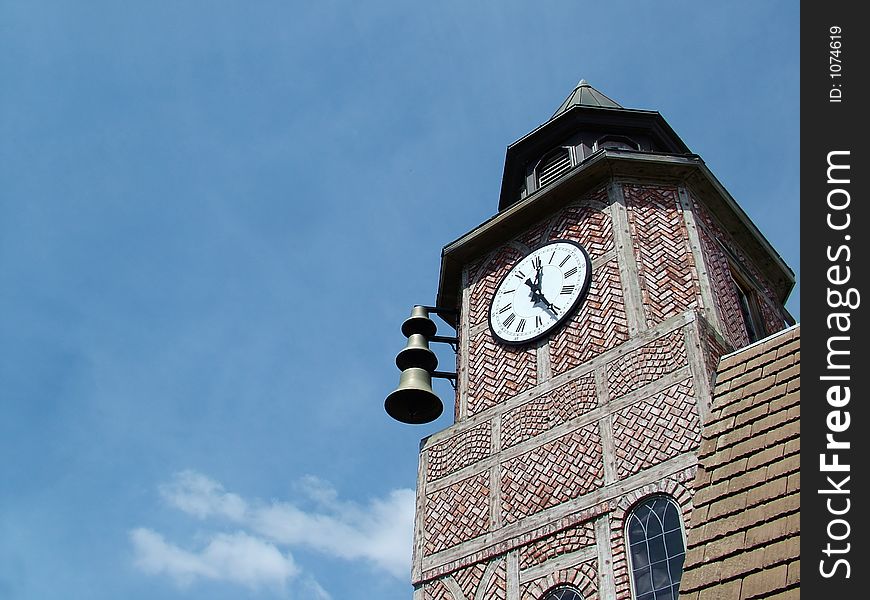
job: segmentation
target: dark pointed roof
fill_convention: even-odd
[[[574,106],[580,106],[610,108],[623,108],[623,107],[590,85],[585,79],[581,79],[578,84],[552,116],[551,119],[556,117]]]

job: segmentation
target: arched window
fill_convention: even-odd
[[[560,586],[550,590],[543,596],[541,600],[583,600],[583,597],[579,590],[570,586]]]
[[[638,144],[630,138],[623,136],[609,135],[598,139],[595,143],[594,150],[607,149],[616,149],[639,150]]]
[[[680,511],[676,503],[668,496],[657,495],[645,499],[632,510],[626,521],[626,534],[629,550],[632,585],[635,600],[679,600],[679,586],[685,555],[685,542]]]

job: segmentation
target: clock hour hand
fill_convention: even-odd
[[[525,284],[529,286],[532,292],[531,297],[533,303],[542,302],[549,310],[555,314],[558,314],[558,309],[549,301],[545,298],[540,288],[539,283],[532,282],[530,278],[526,278]]]

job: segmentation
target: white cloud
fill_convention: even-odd
[[[331,596],[317,581],[312,578],[307,578],[302,581],[300,586],[304,591],[302,597],[308,600],[331,600]]]
[[[415,501],[414,491],[409,489],[391,491],[386,498],[372,500],[366,505],[349,502],[335,502],[317,507],[323,512],[305,512],[292,504],[284,502],[274,502],[270,505],[259,507],[251,511],[250,525],[254,531],[281,544],[306,546],[330,555],[350,560],[364,560],[398,578],[407,578],[409,574]]]
[[[256,588],[264,584],[283,587],[287,580],[297,575],[299,571],[290,555],[284,555],[273,545],[243,532],[231,534],[215,534],[204,548],[197,552],[186,550],[165,541],[160,534],[145,528],[139,528],[129,532],[136,556],[135,563],[144,572],[157,575],[166,574],[185,587],[200,578],[237,583]]]
[[[168,542],[158,533],[143,527],[130,532],[138,568],[149,574],[169,576],[180,585],[187,585],[198,579],[230,581],[253,587],[263,584],[282,585],[301,573],[288,552],[295,548],[307,548],[335,558],[365,562],[374,568],[405,580],[409,575],[415,500],[415,492],[409,489],[395,490],[365,503],[343,500],[329,483],[313,476],[304,477],[295,487],[313,509],[307,510],[300,507],[304,502],[248,500],[226,490],[220,483],[194,471],[183,471],[175,475],[170,483],[160,487],[161,497],[171,506],[204,522],[210,521],[216,529],[228,522],[241,531],[232,534],[220,533],[206,534],[207,545],[198,551],[190,551]],[[328,593],[311,577],[302,577],[298,584],[305,588],[305,597],[329,599]]]
[[[315,476],[311,475],[306,475],[297,482],[296,486],[304,495],[313,500],[322,506],[333,506],[337,505],[338,499],[337,491],[330,484]]]
[[[160,486],[160,493],[169,504],[189,514],[201,519],[214,516],[219,516],[235,520],[240,520],[244,517],[247,506],[244,500],[237,495],[225,492],[221,484],[195,471],[187,470],[175,474],[171,483]]]

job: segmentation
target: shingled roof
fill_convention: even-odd
[[[711,418],[704,426],[690,527],[687,532],[687,553],[681,585],[680,600],[712,598],[745,599],[760,598],[799,599],[799,465],[800,329],[798,325],[722,358],[717,370]]]

